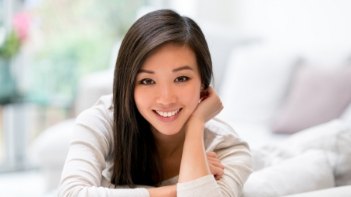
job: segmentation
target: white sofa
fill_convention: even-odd
[[[248,139],[251,145],[255,147],[287,137],[289,135],[277,135],[277,133],[282,134],[290,134],[294,131],[301,130],[343,116],[346,118],[351,116],[346,114],[351,108],[350,102],[351,72],[351,64],[348,59],[351,54],[351,50],[342,57],[334,58],[336,55],[331,54],[328,61],[326,57],[320,58],[324,61],[317,61],[316,54],[305,54],[300,51],[275,44],[257,44],[234,49],[230,57],[222,80],[222,84],[218,89],[224,105],[224,109],[219,116],[236,127],[238,131],[247,130],[240,135]],[[321,53],[320,56],[328,56],[328,54]],[[345,110],[349,104],[349,110]],[[347,73],[344,75],[339,73]],[[343,101],[342,97],[346,97]],[[274,134],[272,130],[276,131]]]
[[[30,146],[29,157],[30,161],[35,165],[39,167],[44,176],[45,181],[45,190],[48,192],[53,191],[57,188],[65,160],[73,130],[74,123],[75,121],[73,117],[50,127],[43,131],[34,141]],[[76,116],[85,109],[89,108],[91,106],[97,101],[100,96],[112,93],[113,75],[113,69],[108,69],[108,70],[92,74],[85,77],[80,81],[74,109]]]
[[[234,49],[228,63],[224,77],[219,92],[225,108],[219,117],[230,123],[241,137],[249,143],[253,154],[255,171],[249,178],[244,188],[244,197],[270,197],[309,192],[316,190],[322,190],[318,193],[301,195],[304,196],[309,195],[330,196],[334,191],[336,196],[349,195],[351,187],[335,188],[339,186],[351,185],[351,148],[348,144],[351,144],[351,66],[349,66],[348,58],[351,50],[343,56],[332,54],[323,54],[323,57],[312,53],[305,53],[279,45],[258,44],[253,46],[248,46]],[[342,178],[340,174],[345,174]]]
[[[293,76],[294,64],[300,57],[293,51],[279,49],[269,46],[268,48],[254,47],[234,48],[219,87],[215,87],[222,98],[225,107],[219,117],[230,123],[239,135],[248,142],[252,149],[255,169],[244,188],[244,197],[261,196],[281,196],[300,193],[293,196],[332,196],[345,196],[351,193],[351,187],[335,187],[351,183],[351,176],[337,177],[342,172],[350,173],[351,169],[335,161],[351,162],[347,156],[350,150],[346,145],[342,151],[334,148],[333,144],[328,144],[326,139],[334,139],[335,144],[351,142],[351,107],[335,120],[319,124],[296,134],[279,134],[272,132],[271,125],[273,119],[288,94],[289,87]],[[31,158],[41,169],[45,175],[48,191],[55,190],[57,187],[68,146],[74,120],[70,119],[47,129],[36,139],[31,148]],[[93,104],[99,96],[112,92],[112,69],[105,72],[86,77],[82,81],[77,99],[77,113]],[[339,135],[344,135],[345,139],[350,141],[340,141]],[[319,189],[319,193],[304,193]],[[336,183],[337,178],[345,182]],[[320,146],[308,146],[312,143]]]

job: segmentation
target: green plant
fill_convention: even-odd
[[[37,38],[44,44],[38,46],[35,50],[30,50],[33,55],[33,60],[31,78],[30,98],[42,102],[51,102],[57,98],[62,103],[67,103],[68,108],[73,100],[77,89],[79,78],[87,74],[110,67],[111,54],[113,47],[116,43],[124,34],[135,18],[136,13],[142,2],[141,0],[107,0],[103,1],[95,0],[79,0],[71,1],[52,0],[48,1],[44,1],[32,11],[33,17],[40,21],[39,26],[33,26],[38,34]]]
[[[16,13],[12,19],[12,27],[6,31],[5,37],[1,43],[0,41],[0,58],[4,59],[6,60],[11,59],[15,56],[16,56],[20,49],[22,44],[24,43],[28,35],[29,30],[30,20],[29,15],[25,12],[18,12],[20,13]]]
[[[0,45],[0,58],[5,59],[10,59],[17,54],[19,50],[21,45],[21,41],[20,39],[15,31],[10,31],[5,38],[4,42]]]

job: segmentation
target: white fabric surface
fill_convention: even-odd
[[[343,121],[349,125],[351,125],[351,102],[346,110],[345,108],[345,112],[344,110],[342,117],[341,115],[342,122]]]
[[[325,189],[316,191],[308,192],[300,194],[285,196],[283,197],[350,197],[351,191],[351,185],[347,186],[337,187]]]
[[[292,194],[310,191],[326,188],[333,187],[334,183],[333,170],[324,152],[322,151],[313,150],[280,162],[276,164],[254,172],[249,178],[244,187],[244,192],[243,190],[244,197],[277,197],[289,194]]]
[[[286,141],[280,145],[283,146],[287,149],[296,153],[294,154],[300,154],[307,150],[314,149],[318,149],[326,151],[328,155],[329,160],[333,165],[335,173],[335,178],[336,186],[349,185],[351,184],[351,125],[347,122],[340,119],[337,119],[305,130],[295,134]]]
[[[351,184],[351,125],[344,121],[337,119],[299,132],[277,143],[269,143],[252,150],[254,172],[252,173],[244,187],[245,197],[250,196],[279,196],[304,192],[320,189]]]
[[[275,134],[270,130],[269,126],[261,124],[256,124],[240,122],[231,121],[227,121],[234,129],[237,132],[241,139],[245,140],[249,145],[251,149],[257,149],[265,145],[270,144],[274,144],[279,142],[289,137],[291,135],[279,135]]]

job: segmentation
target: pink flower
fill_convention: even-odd
[[[14,16],[13,21],[14,30],[19,38],[21,42],[25,41],[28,36],[29,29],[30,25],[30,16],[28,13],[24,12],[19,12]]]

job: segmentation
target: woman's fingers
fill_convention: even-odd
[[[198,117],[203,120],[206,121],[207,121],[216,116],[223,108],[222,102],[221,101],[219,97],[215,91],[212,87],[208,87],[210,88],[206,89],[206,96],[202,98],[197,108],[193,114],[193,116]]]
[[[220,180],[222,177],[224,173],[224,166],[220,161],[218,158],[216,153],[212,152],[207,152],[207,158],[209,166],[211,172],[214,176],[216,180]]]
[[[210,170],[211,172],[214,176],[216,180],[220,180],[222,177],[224,173],[224,168],[218,167],[210,164],[209,167],[210,165]]]

